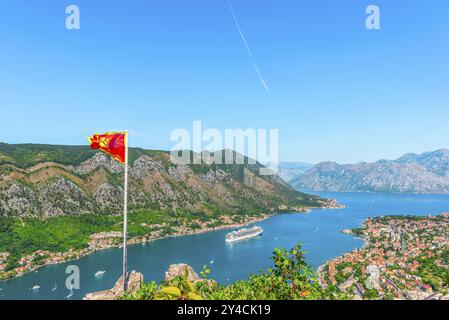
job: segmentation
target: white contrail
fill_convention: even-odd
[[[246,38],[241,29],[237,19],[231,3],[230,0],[227,0],[228,5],[234,21],[235,26],[238,31],[246,49],[251,59],[253,65],[261,83],[265,89],[267,93],[270,93],[270,90],[265,81],[256,62],[254,58],[251,50],[247,42]]]

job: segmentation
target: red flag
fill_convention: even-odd
[[[98,149],[112,156],[116,160],[122,163],[125,163],[125,159],[126,137],[126,133],[122,132],[109,132],[104,134],[94,134],[93,138],[88,138],[90,145],[91,149]]]

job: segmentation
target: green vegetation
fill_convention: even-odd
[[[379,295],[376,289],[366,289],[365,293],[363,297],[364,299],[371,300],[375,300],[379,298]]]
[[[12,164],[18,167],[23,168],[29,167],[44,162],[55,162],[67,165],[76,165],[92,157],[96,153],[87,146],[58,146],[50,145],[28,144],[12,145],[10,144],[0,143],[0,154],[4,156],[0,156],[0,164],[6,164],[4,163]]]
[[[80,146],[55,145],[37,144],[12,144],[0,143],[0,164],[12,164],[20,168],[26,168],[45,162],[53,162],[68,165],[78,165],[92,157],[99,151],[93,150],[87,145],[87,138],[86,140],[86,146]],[[167,152],[151,150],[146,150],[138,148],[130,148],[129,153],[129,159],[131,166],[137,158],[143,155],[157,156]],[[167,168],[174,165],[169,161],[164,162],[164,167]],[[167,158],[161,156],[159,160],[163,160]]]
[[[423,283],[430,285],[435,291],[439,291],[443,288],[449,287],[449,271],[447,268],[442,266],[449,266],[449,249],[445,249],[440,255],[429,257],[425,256],[421,257],[417,260],[419,263],[419,267],[416,274],[422,278]]]
[[[24,256],[39,250],[54,252],[66,252],[72,249],[75,250],[87,247],[90,235],[101,232],[110,231],[121,231],[122,227],[122,216],[118,215],[97,215],[85,214],[87,215],[57,217],[44,220],[36,218],[27,218],[21,219],[0,217],[0,252],[9,252],[8,263],[8,270],[18,266],[17,261]],[[152,230],[141,225],[145,224],[149,225],[165,223],[169,227],[174,225],[174,221],[167,212],[161,211],[141,211],[129,214],[129,236],[134,237],[146,235]],[[185,216],[185,220],[191,218],[190,216]]]
[[[360,228],[355,228],[351,229],[352,233],[357,236],[361,237],[365,235],[364,234],[366,230],[366,228],[364,227],[358,227]]]
[[[210,271],[206,266],[201,273],[204,280],[193,284],[186,275],[177,277],[168,282],[163,282],[159,285],[154,282],[146,283],[139,291],[123,296],[124,300],[195,300],[199,299],[210,300],[309,300],[326,299],[330,300],[339,299],[349,299],[345,294],[339,293],[335,287],[330,286],[325,289],[318,283],[315,274],[307,264],[304,257],[304,253],[300,243],[289,251],[282,249],[275,249],[272,258],[275,266],[255,275],[251,275],[248,280],[240,280],[231,285],[226,287],[206,278]]]

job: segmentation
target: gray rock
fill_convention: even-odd
[[[195,283],[203,280],[198,276],[198,275],[193,269],[193,268],[186,264],[182,263],[180,264],[176,264],[170,265],[169,269],[165,274],[165,281],[168,282],[179,276],[185,276],[187,270],[188,274],[188,278],[191,282]]]
[[[111,158],[100,152],[89,159],[85,161],[78,166],[73,169],[74,172],[82,175],[87,174],[99,168],[103,168],[111,173],[121,173],[124,169],[123,165],[119,163]]]
[[[13,182],[13,183],[9,185],[1,192],[0,201],[0,208],[4,215],[10,215],[16,213],[20,216],[24,216],[28,214],[31,214],[35,213],[35,206],[37,203],[37,198],[36,194],[33,190],[26,186],[17,182]]]
[[[116,283],[112,289],[87,294],[82,300],[116,300],[120,298],[124,293],[124,280],[122,275]],[[127,291],[129,293],[138,291],[141,287],[144,280],[144,278],[142,274],[133,270],[128,276]]]
[[[136,178],[143,179],[147,177],[151,172],[156,171],[160,171],[164,170],[164,168],[148,156],[144,155],[137,159],[134,163],[130,171],[130,174],[136,177]]]
[[[75,215],[85,213],[90,213],[95,211],[95,206],[87,194],[73,182],[65,178],[61,177],[55,181],[50,183],[39,191],[39,200],[42,211],[42,215],[47,218],[50,217],[54,217],[64,215]]]
[[[96,202],[100,204],[104,208],[114,209],[118,209],[122,207],[122,202],[121,198],[123,194],[123,188],[116,187],[108,183],[103,183],[94,191],[93,196]]]

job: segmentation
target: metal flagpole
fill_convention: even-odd
[[[124,214],[123,237],[123,272],[124,288],[124,292],[126,292],[128,288],[127,287],[127,231],[128,217],[127,213],[128,199],[128,130],[126,130],[125,135],[125,156],[124,189]]]

